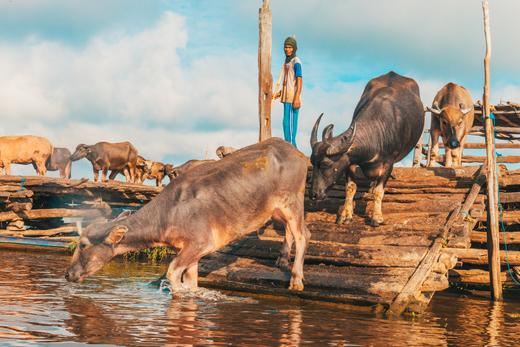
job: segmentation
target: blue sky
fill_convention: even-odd
[[[0,0],[0,72],[3,82],[0,86],[0,133],[5,134],[36,134],[46,136],[57,146],[65,146],[72,150],[80,143],[131,140],[145,157],[179,164],[188,159],[214,157],[215,148],[221,145],[241,147],[257,140],[257,60],[259,0],[161,0],[156,1],[118,0],[93,1],[65,0]],[[418,80],[424,104],[429,104],[440,87],[451,80],[470,88],[474,99],[481,99],[483,78],[482,63],[484,52],[481,2],[477,0],[439,1],[395,0],[271,0],[273,15],[273,78],[277,77],[283,59],[282,42],[287,35],[296,35],[303,64],[304,84],[298,143],[303,152],[309,153],[308,137],[313,123],[318,113],[325,112],[325,121],[335,123],[337,131],[348,127],[352,112],[367,81],[391,69]],[[520,11],[520,0],[493,0],[490,5],[493,43],[492,60],[492,101],[507,100],[520,101],[520,49],[517,44],[516,16]],[[281,107],[277,102],[273,108],[273,135],[281,136]],[[84,160],[73,164],[73,177],[91,176],[88,162]],[[15,167],[15,173],[32,174],[32,167]]]

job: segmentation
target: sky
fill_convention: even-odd
[[[254,143],[258,138],[258,70],[257,65],[259,0],[102,0],[92,1],[68,0],[0,0],[0,117],[0,133],[5,135],[30,134],[45,136],[57,147],[68,147],[72,152],[79,143],[131,141],[144,157],[177,165],[189,159],[216,158],[215,149],[220,145],[240,147]],[[394,0],[271,0],[273,24],[273,79],[277,79],[283,60],[283,39],[294,34],[298,41],[298,52],[303,68],[302,104],[297,142],[300,149],[308,155],[310,131],[318,115],[324,111],[324,123],[334,123],[338,133],[349,126],[353,111],[365,85],[371,79],[392,70],[415,79],[419,85],[423,104],[430,104],[436,92],[446,83],[453,82],[466,86],[475,100],[482,98],[484,43],[481,0],[438,0],[434,1]],[[495,103],[508,100],[520,102],[520,47],[515,23],[520,4],[519,0],[491,0],[490,7],[492,46],[491,69],[491,101]],[[277,101],[273,105],[273,136],[282,136],[282,106]],[[91,177],[89,162],[81,160],[73,164],[72,177]],[[32,166],[14,166],[13,174],[33,174]]]

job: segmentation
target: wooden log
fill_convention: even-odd
[[[4,201],[6,200],[24,198],[29,198],[33,197],[34,193],[32,190],[28,190],[27,189],[23,190],[13,191],[0,191],[0,201]]]
[[[56,235],[63,234],[77,233],[77,227],[71,223],[70,225],[66,225],[62,227],[52,229],[42,230],[37,230],[29,229],[20,231],[4,230],[0,230],[0,236],[13,236],[24,237],[47,236],[52,236]]]
[[[520,202],[520,192],[500,192],[500,203],[509,203]]]
[[[487,251],[484,249],[465,249],[445,248],[443,251],[444,253],[456,255],[460,262],[467,264],[472,264],[481,265],[488,264],[487,257]],[[520,251],[508,250],[508,262],[512,265],[516,266],[520,265]],[[506,261],[506,255],[504,251],[500,251],[500,264],[505,265]]]
[[[259,141],[265,140],[271,137],[271,116],[272,94],[271,54],[272,40],[272,14],[269,5],[269,0],[263,0],[262,6],[259,10],[259,38],[258,61],[259,77],[258,75],[259,91]]]
[[[5,221],[20,219],[39,219],[52,218],[75,217],[83,217],[92,218],[96,217],[103,216],[103,214],[100,210],[94,209],[89,210],[87,209],[80,210],[78,209],[45,209],[41,210],[33,210],[18,214],[13,212],[0,212],[0,222]]]
[[[318,265],[305,265],[305,291],[316,291],[334,293],[338,295],[344,294],[369,295],[381,303],[387,303],[400,289],[414,268],[377,268],[341,267]],[[290,271],[282,271],[275,267],[273,262],[268,262],[220,254],[216,254],[211,257],[203,258],[199,264],[199,277],[208,280],[223,280],[234,283],[261,285],[268,288],[278,287],[287,288],[290,278]]]
[[[15,201],[17,202],[12,202],[6,203],[5,207],[6,207],[7,210],[10,210],[16,213],[20,213],[26,211],[28,211],[32,209],[32,202],[21,202]]]
[[[514,211],[516,210],[507,210],[509,211],[504,211],[502,212],[501,221],[505,224],[507,225],[512,224],[520,224],[520,210]],[[480,218],[478,220],[483,222],[486,221],[487,223],[487,212],[484,212]],[[498,217],[500,218],[500,214]]]
[[[501,244],[505,244],[507,241],[507,244],[520,244],[520,232],[500,232],[499,235],[499,239]],[[487,243],[487,237],[486,232],[473,231],[472,233],[471,231],[471,242],[485,244],[483,243]]]
[[[520,134],[520,128],[514,127],[498,127],[498,126],[495,128],[497,133]],[[471,128],[471,133],[485,133],[485,129],[481,126],[475,126]]]
[[[454,209],[439,235],[434,242],[431,248],[429,248],[424,257],[409,279],[406,284],[400,292],[395,298],[386,312],[393,315],[401,315],[404,310],[417,292],[420,292],[420,288],[431,273],[435,263],[436,263],[439,258],[439,253],[446,242],[451,225],[455,222],[461,209],[460,205]]]
[[[467,155],[462,157],[462,162],[465,163],[483,163],[487,160],[485,156],[477,156]],[[520,161],[520,156],[500,156],[496,158],[496,162],[501,163],[519,163]],[[444,155],[440,155],[437,160],[437,162],[441,164],[444,163]]]
[[[496,148],[499,149],[513,149],[520,148],[520,143],[496,143]],[[464,149],[482,149],[486,148],[486,147],[485,143],[467,143],[464,145]],[[444,144],[442,142],[440,143],[439,144],[439,148],[444,148]],[[423,145],[423,147],[428,147],[428,145]]]
[[[309,264],[316,263],[365,266],[376,267],[412,267],[416,266],[425,254],[427,247],[409,246],[360,245],[342,244],[334,242],[324,242],[311,240],[304,260]],[[282,244],[280,240],[271,240],[267,239],[261,240],[255,237],[247,237],[235,243],[222,248],[219,252],[229,255],[233,255],[243,257],[252,257],[262,259],[273,260],[279,257]]]
[[[449,282],[458,284],[477,285],[489,285],[489,277],[490,275],[488,271],[480,269],[449,269]],[[500,273],[501,282],[506,285],[515,285],[511,278],[509,274],[505,271]]]
[[[446,289],[449,288],[449,283],[447,275],[435,273],[432,272],[429,276],[423,283],[420,289],[421,292],[430,292],[441,291]]]

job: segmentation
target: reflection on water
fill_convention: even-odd
[[[53,255],[0,251],[0,345],[22,345],[52,343],[77,343],[127,345],[188,345],[293,346],[349,346],[353,345],[374,346],[509,346],[520,345],[520,302],[510,302],[493,304],[484,299],[466,298],[455,296],[436,296],[428,312],[419,318],[397,319],[385,319],[372,314],[336,306],[283,299],[247,298],[204,289],[192,294],[171,298],[167,292],[150,287],[147,283],[161,274],[165,266],[112,262],[98,275],[82,284],[69,284],[62,277],[70,258]]]

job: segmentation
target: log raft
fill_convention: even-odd
[[[305,262],[305,291],[296,292],[286,290],[291,272],[287,269],[278,269],[275,265],[282,243],[284,232],[282,227],[273,223],[203,259],[199,266],[200,285],[228,290],[298,297],[308,299],[361,305],[369,309],[386,310],[390,313],[421,312],[435,293],[454,285],[483,285],[490,276],[481,266],[487,263],[485,244],[485,197],[480,166],[470,166],[459,169],[433,168],[396,168],[387,186],[383,204],[385,223],[377,228],[367,225],[367,217],[374,204],[369,183],[360,177],[355,202],[355,216],[350,224],[336,225],[335,215],[344,198],[344,181],[330,188],[328,200],[318,203],[306,202],[306,223],[312,235]],[[28,249],[35,239],[46,245],[54,240],[55,249],[71,250],[66,247],[78,239],[74,220],[82,219],[85,224],[103,218],[111,218],[122,208],[139,208],[160,192],[161,188],[116,182],[96,183],[85,180],[71,180],[35,177],[0,176],[0,245],[14,244]],[[518,210],[520,199],[520,170],[507,170],[503,167],[500,171],[499,184],[506,210],[503,215],[509,244],[520,244]],[[32,199],[32,207],[19,211],[9,210],[7,203],[17,199]],[[510,247],[508,261],[513,269],[520,274],[520,251]],[[504,280],[506,286],[511,284],[512,280]],[[507,278],[504,266],[502,277]],[[505,265],[505,254],[500,254]]]

